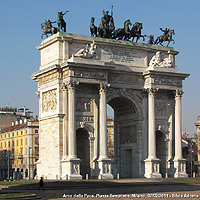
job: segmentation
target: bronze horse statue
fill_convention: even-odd
[[[59,29],[55,27],[48,27],[47,22],[47,21],[43,23],[41,23],[41,29],[43,29],[43,33],[41,37],[43,40],[43,35],[47,35],[45,36],[48,37],[48,34],[54,34],[60,31],[59,30]]]
[[[120,28],[115,30],[113,33],[113,34],[112,38],[114,39],[123,40],[121,39],[128,40],[131,38],[131,34],[129,26],[133,24],[129,21],[131,20],[126,20],[124,23],[124,28]]]
[[[165,41],[168,41],[167,47],[172,40],[174,44],[176,42],[172,39],[172,35],[175,35],[175,31],[172,29],[171,31],[170,29],[166,35],[164,35],[157,37],[157,38],[154,43],[155,44],[159,44],[163,46],[163,44],[161,44]]]
[[[90,28],[91,36],[96,36],[97,38],[97,28],[94,24],[95,19],[93,16],[91,19]]]
[[[136,42],[141,38],[139,37],[143,37],[143,42],[145,40],[145,36],[141,35],[141,31],[143,28],[142,23],[136,22],[133,26],[130,32],[131,33],[131,37],[133,37],[132,40],[133,43],[135,36],[137,38],[136,41]]]

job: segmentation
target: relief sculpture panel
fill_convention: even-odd
[[[137,137],[136,126],[131,126],[127,127],[122,127],[120,133],[120,142],[121,144],[125,144],[136,143],[137,141]]]
[[[43,112],[47,112],[52,110],[56,110],[57,106],[57,89],[52,89],[54,90],[50,90],[46,92],[43,92],[42,95],[42,108]]]
[[[77,98],[76,101],[76,111],[79,112],[92,112],[92,102],[90,98]]]

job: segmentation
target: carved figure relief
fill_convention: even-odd
[[[165,58],[164,54],[163,54],[159,51],[155,53],[157,54],[155,55],[154,55],[150,61],[149,66],[165,67],[167,68],[172,67],[172,60],[169,58]]]
[[[42,96],[42,108],[43,112],[47,112],[52,110],[56,110],[57,106],[57,89],[53,89],[43,93]]]
[[[79,174],[80,169],[79,164],[73,164],[72,170],[72,174]]]
[[[76,57],[89,58],[91,58],[95,57],[97,59],[98,57],[97,52],[97,48],[94,42],[89,45],[89,44],[86,45],[86,49],[80,49],[77,53],[72,56]]]
[[[92,110],[92,102],[90,98],[77,98],[76,101],[76,111],[81,112],[91,112]]]
[[[167,111],[166,104],[165,102],[156,102],[155,106],[155,110],[156,116],[166,116],[167,115]]]

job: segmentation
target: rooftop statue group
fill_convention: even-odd
[[[175,34],[174,30],[171,30],[167,28],[164,29],[160,28],[160,29],[163,33],[164,34],[158,37],[154,41],[154,36],[152,35],[149,36],[140,34],[143,28],[143,27],[142,23],[136,22],[132,25],[131,21],[129,19],[124,22],[124,27],[122,28],[115,29],[114,21],[113,16],[113,7],[112,5],[111,14],[112,15],[109,15],[109,11],[104,11],[103,9],[103,16],[101,19],[99,27],[97,28],[94,23],[96,18],[92,17],[91,19],[90,28],[91,36],[95,37],[99,37],[113,39],[130,41],[131,39],[132,43],[136,37],[136,43],[142,37],[144,42],[146,37],[150,38],[149,39],[147,43],[148,44],[153,44],[157,45],[158,44],[163,45],[163,42],[168,42],[167,47],[172,40],[175,44],[175,41],[171,38]],[[66,32],[66,23],[63,17],[68,11],[64,12],[58,12],[58,16],[57,23],[58,27],[53,27],[52,24],[57,22],[56,21],[52,22],[51,20],[45,20],[41,25],[42,30],[43,28],[43,33],[41,37],[43,40],[43,35],[47,35],[45,36],[48,37],[48,34],[54,34],[61,31]],[[132,26],[132,28],[129,27]]]
[[[147,43],[150,44],[158,44],[163,45],[163,41],[168,41],[167,47],[172,40],[175,43],[171,36],[175,34],[174,30],[171,30],[167,28],[165,29],[160,28],[164,35],[158,36],[154,42],[154,36],[152,35],[149,36],[140,34],[142,29],[143,29],[142,23],[136,22],[132,25],[131,21],[129,19],[124,22],[124,26],[123,28],[115,29],[113,15],[113,11],[112,12],[111,10],[111,15],[109,15],[109,11],[103,11],[103,16],[101,19],[100,24],[98,28],[94,25],[95,18],[93,16],[91,19],[90,28],[91,36],[101,37],[106,38],[131,41],[130,40],[132,37],[132,43],[136,37],[136,42],[142,37],[144,42],[146,36],[147,37],[150,38],[149,39]],[[112,6],[112,11],[113,9],[113,7]],[[129,27],[132,26],[132,28]]]
[[[47,35],[45,36],[48,37],[48,34],[54,34],[61,31],[66,32],[66,23],[63,18],[64,15],[68,12],[70,11],[65,11],[67,12],[62,13],[64,12],[58,12],[58,16],[57,23],[58,27],[53,27],[52,24],[57,22],[55,21],[53,22],[49,20],[47,21],[46,19],[41,25],[42,30],[43,28],[43,33],[41,37],[43,40],[43,35]]]

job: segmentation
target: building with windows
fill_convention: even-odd
[[[110,159],[114,159],[114,119],[110,118],[107,117],[107,144],[108,152],[108,156]]]
[[[0,131],[1,131],[6,128],[10,126],[13,121],[19,121],[20,119],[24,120],[25,119],[32,119],[33,117],[33,112],[29,110],[29,109],[24,106],[23,108],[19,108],[19,109],[6,106],[7,107],[1,107],[0,110]]]
[[[8,179],[13,179],[17,180],[22,179],[33,179],[36,174],[36,167],[35,163],[38,159],[39,153],[39,124],[38,120],[34,119],[34,120],[21,119],[20,121],[12,122],[12,126],[6,128],[0,132],[0,176],[1,180]]]

